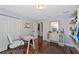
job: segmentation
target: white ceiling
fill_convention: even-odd
[[[3,13],[7,15],[12,16],[19,18],[26,19],[34,20],[38,20],[42,19],[40,20],[48,19],[52,19],[58,17],[73,17],[70,15],[75,14],[73,13],[77,10],[78,6],[74,5],[46,5],[46,7],[42,10],[40,10],[36,9],[35,5],[0,5],[0,13]]]

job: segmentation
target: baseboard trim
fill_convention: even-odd
[[[71,47],[75,47],[76,49],[76,46],[74,45],[65,43],[64,45],[71,46]]]
[[[65,45],[73,47],[77,49],[78,52],[79,50],[79,48],[75,45],[70,44],[66,43],[62,44]],[[49,42],[51,41],[49,40],[45,40]]]
[[[46,40],[44,41],[50,42],[50,40]]]
[[[79,53],[79,48],[75,45],[67,44],[64,45],[70,46],[76,48],[76,49]]]

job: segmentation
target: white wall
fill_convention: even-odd
[[[24,28],[26,22],[28,22],[32,24],[32,21],[26,20],[26,21],[18,19],[8,17],[4,16],[1,16],[0,14],[0,51],[6,50],[7,48],[8,43],[9,44],[7,37],[7,34],[10,34],[12,38],[13,39],[17,39],[18,37],[18,36],[26,34],[31,34],[32,32],[32,27],[28,29],[26,28]]]
[[[37,21],[33,21],[32,26],[32,33],[36,39],[38,36],[38,22]]]
[[[77,16],[79,20],[79,8],[77,8]]]
[[[79,7],[77,10],[77,14],[78,20],[79,22]]]
[[[33,27],[32,22],[34,21],[24,20],[22,22],[22,35],[30,35],[32,32],[32,25]],[[26,23],[30,23],[31,25],[31,27],[29,28],[24,28]]]

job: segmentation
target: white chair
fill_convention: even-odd
[[[7,35],[7,37],[9,41],[8,49],[9,48],[15,48],[21,45],[24,45],[24,41],[20,40],[21,39],[12,40],[11,36],[9,35]]]

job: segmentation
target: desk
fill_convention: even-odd
[[[35,44],[34,39],[36,38],[30,35],[26,36],[28,35],[24,35],[19,37],[21,38],[21,39],[28,42],[27,51],[27,55],[29,52],[29,48],[30,44],[35,50]],[[32,44],[30,43],[31,39],[33,43]]]

